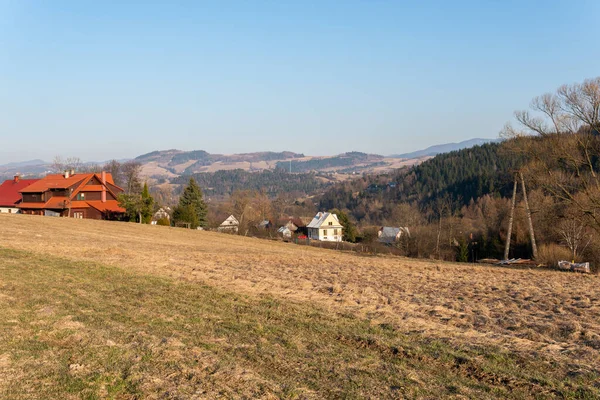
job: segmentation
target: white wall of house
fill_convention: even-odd
[[[308,236],[310,239],[322,241],[341,242],[343,234],[342,231],[342,227],[334,216],[330,214],[326,219],[322,221],[319,227],[308,227]]]
[[[10,213],[14,214],[19,213],[19,209],[18,208],[10,207],[0,207],[0,213]]]
[[[318,240],[325,241],[342,242],[342,228],[333,227],[329,226],[325,226],[318,230],[319,236]]]

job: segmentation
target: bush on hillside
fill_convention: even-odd
[[[164,218],[158,219],[156,224],[162,226],[171,226],[171,223],[169,219],[170,218]]]
[[[558,261],[572,261],[572,256],[571,252],[568,248],[553,243],[551,244],[544,244],[538,247],[538,256],[536,261],[546,266],[553,267],[557,267]]]

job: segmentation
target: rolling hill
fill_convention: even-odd
[[[313,172],[321,172],[345,174],[379,173],[417,164],[438,154],[476,145],[490,140],[484,139],[473,139],[468,141],[434,146],[417,152],[388,156],[369,154],[357,151],[328,156],[310,156],[289,151],[275,152],[270,151],[234,154],[212,154],[202,150],[184,151],[175,149],[155,151],[138,156],[134,159],[142,164],[142,174],[146,177],[169,179],[184,175],[241,169],[250,172],[272,170],[279,168],[298,173]],[[38,159],[19,162],[12,162],[0,166],[0,178],[9,178],[16,174],[32,177],[41,176],[51,169],[51,163]],[[84,162],[84,166],[103,165],[105,162]]]

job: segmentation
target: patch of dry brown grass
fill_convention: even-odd
[[[413,333],[450,342],[457,346],[467,343],[471,345],[499,346],[525,358],[545,357],[558,364],[575,365],[582,370],[595,370],[600,363],[600,306],[599,277],[535,269],[517,269],[448,263],[392,257],[359,257],[352,254],[214,233],[164,227],[97,221],[49,218],[2,214],[0,218],[0,242],[2,247],[27,250],[38,254],[62,257],[76,262],[97,261],[135,272],[197,282],[251,296],[267,295],[282,299],[311,303],[338,313],[348,313],[376,324],[386,324],[401,332]]]

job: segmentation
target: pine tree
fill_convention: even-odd
[[[355,242],[357,234],[358,234],[356,226],[352,223],[346,213],[338,209],[333,209],[329,212],[337,215],[339,221],[343,228],[342,235],[343,233],[343,240],[350,242]]]
[[[147,184],[145,183],[141,193],[123,194],[119,194],[118,199],[120,206],[126,209],[126,214],[130,222],[134,222],[150,224],[152,216],[154,201],[153,197],[150,194]]]
[[[149,224],[151,223],[154,200],[152,196],[150,195],[147,183],[145,183],[141,195],[140,214],[141,218],[141,222],[145,224]]]
[[[203,199],[203,195],[201,190],[194,178],[190,178],[189,184],[184,190],[180,198],[178,205],[174,211],[174,215],[176,222],[181,222],[190,223],[193,230],[199,226],[205,227],[207,223],[207,207]],[[194,219],[190,214],[191,210],[196,217]]]

